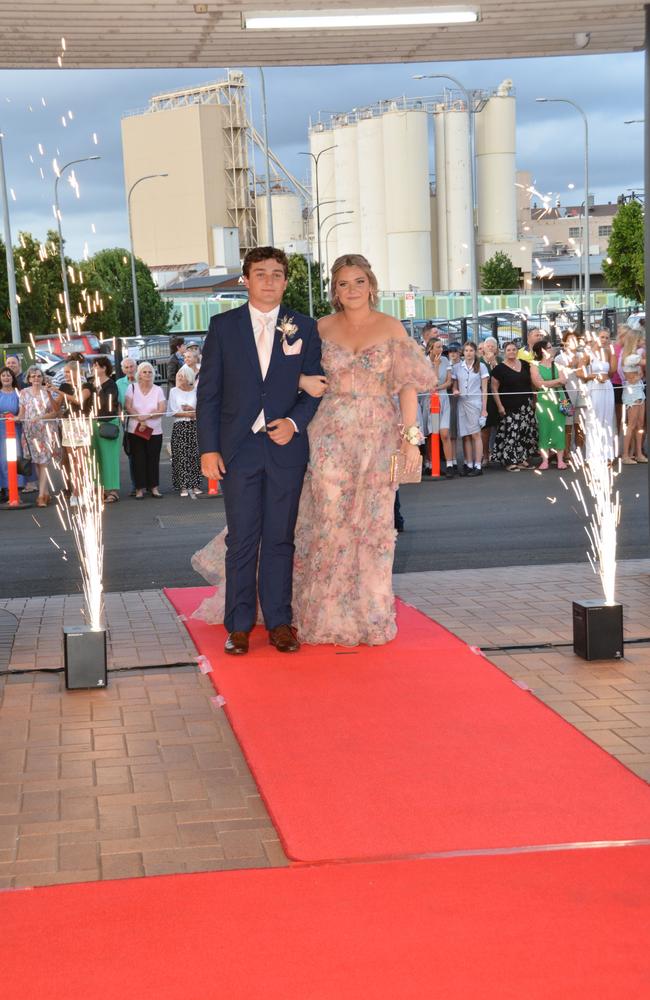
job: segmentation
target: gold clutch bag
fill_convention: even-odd
[[[398,451],[391,454],[390,469],[390,482],[393,484],[419,483],[422,479],[422,459],[421,456],[418,465],[415,471],[411,472],[406,472],[406,459],[402,452]]]

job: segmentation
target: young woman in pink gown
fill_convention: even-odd
[[[300,388],[323,399],[309,426],[310,459],[303,487],[296,529],[293,586],[293,614],[300,641],[313,644],[376,645],[391,641],[396,633],[392,572],[396,533],[393,513],[395,488],[390,482],[390,457],[401,448],[409,468],[416,468],[420,461],[417,424],[417,394],[436,387],[432,367],[420,347],[409,338],[401,322],[375,309],[378,298],[376,278],[364,256],[353,254],[340,257],[333,266],[331,280],[333,313],[319,321],[324,376],[303,377]],[[223,533],[193,557],[193,567],[211,583],[223,583]],[[205,600],[194,616],[212,622],[223,620],[222,586],[214,597]]]

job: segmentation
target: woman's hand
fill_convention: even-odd
[[[311,375],[301,374],[299,380],[299,388],[314,398],[322,398],[328,387],[328,383],[326,377],[319,375]]]
[[[496,407],[500,416],[504,417],[506,412],[504,406],[501,404]]]
[[[418,446],[403,440],[400,449],[401,453],[405,456],[406,462],[406,471],[413,474],[418,468],[421,461],[421,454]]]

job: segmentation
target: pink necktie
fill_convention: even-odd
[[[260,317],[256,339],[257,348],[262,377],[265,378],[269,367],[271,357],[273,342],[273,317],[270,315],[264,315]]]

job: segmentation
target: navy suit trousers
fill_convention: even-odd
[[[295,524],[306,466],[280,467],[273,461],[273,450],[277,448],[264,433],[254,434],[250,432],[228,465],[222,484],[227,522],[226,586],[224,623],[228,631],[251,631],[256,621],[258,591],[265,624],[268,629],[293,622],[291,606]]]

